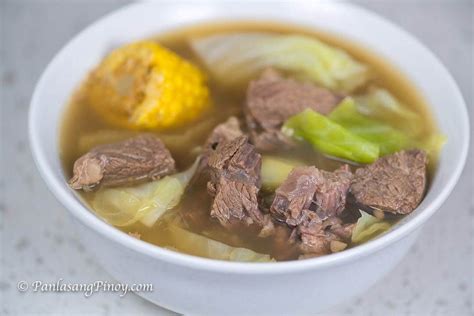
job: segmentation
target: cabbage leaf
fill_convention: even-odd
[[[261,176],[262,186],[265,190],[273,190],[283,183],[289,174],[295,167],[303,165],[300,161],[293,160],[272,156],[268,156],[264,155],[262,158]]]
[[[412,137],[416,137],[422,133],[422,129],[425,124],[423,119],[420,114],[412,110],[406,105],[401,102],[387,90],[373,86],[369,90],[366,94],[360,95],[354,97],[357,110],[364,115],[391,125],[396,128],[403,131]]]
[[[231,33],[233,34],[215,35],[198,38],[191,41],[191,46],[195,52],[218,82],[229,86],[245,84],[260,73],[263,69],[270,66],[283,71],[301,80],[308,80],[330,89],[343,92],[350,92],[363,85],[368,80],[370,76],[368,67],[352,58],[347,52],[324,43],[315,38],[302,35],[286,35],[266,33]]]
[[[325,154],[359,163],[371,163],[379,157],[379,146],[355,134],[327,117],[316,112],[310,109],[306,109],[298,114],[291,117],[284,124],[282,131],[288,136],[308,141],[317,150]]]
[[[352,242],[356,244],[360,244],[373,238],[390,229],[391,228],[391,224],[387,222],[377,218],[359,209],[361,216],[358,220],[353,230],[352,235]]]
[[[249,249],[237,247],[233,247],[201,235],[194,233],[172,224],[170,224],[168,228],[170,236],[176,250],[203,257],[215,259],[242,262],[266,262],[275,261],[267,254],[263,254],[255,252]]]
[[[428,154],[431,161],[435,161],[440,151],[447,140],[447,137],[437,132],[427,134],[424,128],[426,124],[421,114],[414,111],[405,104],[400,101],[387,90],[373,86],[369,90],[365,95],[359,95],[354,97],[355,105],[359,113],[369,118],[384,124],[391,125],[395,130],[399,131],[398,135],[392,132],[390,141],[393,143],[399,143],[401,148],[417,148],[425,150]],[[385,150],[381,148],[382,153]]]
[[[414,142],[404,133],[394,128],[390,125],[381,121],[369,118],[358,111],[353,99],[347,96],[328,116],[328,118],[344,127],[354,134],[363,138],[379,146],[381,156],[393,153],[411,146]]]
[[[197,161],[188,170],[154,181],[142,184],[136,186],[126,187],[100,188],[94,195],[92,202],[92,206],[96,213],[114,226],[127,226],[135,223],[139,221],[145,225],[150,227],[168,210],[173,208],[178,204],[187,185],[194,174],[197,166]]]

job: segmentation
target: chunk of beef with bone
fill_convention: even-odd
[[[397,214],[407,214],[413,211],[422,200],[425,190],[427,179],[426,167],[428,162],[427,154],[421,150],[415,149],[413,150],[405,150],[389,155],[380,158],[373,163],[365,167],[357,169],[351,185],[350,190],[357,203],[375,209]]]
[[[344,165],[335,171],[331,172],[320,170],[314,167],[298,167],[294,168],[282,185],[276,190],[274,200],[270,209],[271,214],[278,220],[294,228],[290,241],[297,244],[304,256],[317,256],[340,250],[346,246],[351,237],[353,224],[343,224],[338,217],[345,208],[346,196],[351,182],[352,176],[348,166]]]
[[[248,137],[244,136],[240,136],[232,140],[220,142],[209,157],[208,162],[210,177],[208,184],[208,192],[214,199],[211,208],[211,216],[218,219],[223,226],[230,228],[235,225],[243,224],[247,226],[254,224],[262,228],[261,232],[265,235],[271,234],[273,224],[269,216],[262,213],[259,208],[257,197],[261,184],[260,177],[261,161],[261,157],[253,145],[248,142]]]
[[[70,186],[74,189],[82,189],[86,191],[90,191],[99,186],[112,186],[127,185],[148,180],[155,180],[167,175],[175,172],[175,162],[168,150],[160,139],[150,134],[143,134],[118,143],[102,145],[95,147],[90,151],[75,161],[73,169],[73,176],[69,182]]]
[[[320,170],[314,167],[298,167],[294,168],[280,187],[276,190],[274,199],[270,211],[275,217],[291,226],[297,226],[304,220],[307,213],[303,210],[314,212],[322,219],[340,215],[344,209],[346,200],[346,196],[352,179],[352,174],[349,169],[348,165],[344,165],[335,171],[331,172]]]
[[[288,118],[299,113],[307,108],[314,110],[322,114],[328,114],[342,100],[343,96],[330,91],[307,82],[299,82],[293,79],[285,78],[278,72],[270,68],[263,72],[259,78],[251,82],[248,87],[245,108],[246,119],[252,141],[258,149],[265,150],[270,150],[283,147],[292,147],[293,141],[280,132],[281,127]]]

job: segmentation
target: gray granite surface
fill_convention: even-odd
[[[131,293],[122,298],[113,293],[98,293],[89,298],[77,293],[20,293],[17,289],[17,282],[40,280],[52,282],[62,278],[70,282],[86,283],[97,280],[114,281],[92,258],[85,246],[78,242],[65,210],[48,191],[35,168],[29,149],[27,135],[27,113],[32,92],[38,77],[56,51],[81,29],[104,14],[123,5],[128,1],[26,1],[0,0],[1,42],[1,122],[0,229],[1,235],[0,315],[54,314],[63,315],[172,315]],[[363,295],[321,315],[473,315],[473,232],[474,228],[473,161],[471,149],[471,155],[460,181],[452,194],[437,214],[429,221],[413,249],[394,271]],[[473,117],[473,67],[474,7],[472,1],[356,1],[361,5],[375,11],[397,23],[416,36],[434,52],[450,70],[460,87]]]

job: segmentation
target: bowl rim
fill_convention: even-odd
[[[370,17],[378,22],[389,26],[399,32],[401,36],[409,40],[415,44],[440,67],[455,98],[454,102],[463,116],[463,121],[459,123],[466,133],[464,142],[459,152],[459,162],[438,196],[419,214],[402,225],[378,238],[342,252],[310,259],[280,262],[260,263],[231,262],[199,257],[169,250],[129,236],[111,225],[103,221],[93,214],[87,208],[67,194],[69,188],[55,178],[51,167],[46,160],[46,154],[40,145],[38,127],[40,92],[45,87],[47,74],[52,71],[55,60],[75,41],[102,21],[113,18],[131,9],[149,4],[144,2],[124,6],[107,14],[94,22],[72,38],[54,57],[47,66],[37,83],[31,101],[29,115],[29,136],[31,149],[35,163],[43,179],[52,193],[69,212],[83,224],[104,237],[129,249],[158,260],[195,269],[226,273],[257,274],[273,274],[294,272],[321,268],[343,264],[361,257],[368,256],[382,249],[407,236],[421,226],[441,206],[453,189],[459,178],[464,167],[468,153],[470,130],[467,109],[461,93],[452,76],[446,68],[431,51],[412,35],[388,20],[368,10],[353,4],[345,3],[324,3],[325,6],[337,7],[355,11]],[[222,3],[213,3],[214,6]]]

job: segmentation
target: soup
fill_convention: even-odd
[[[382,58],[345,39],[288,25],[241,22],[190,27],[118,48],[108,55],[77,90],[66,110],[61,132],[61,159],[71,185],[97,215],[124,232],[153,244],[189,254],[223,260],[252,261],[294,260],[330,254],[355,246],[385,232],[398,220],[415,209],[422,199],[436,164],[436,158],[444,140],[436,131],[428,107],[409,81]]]

